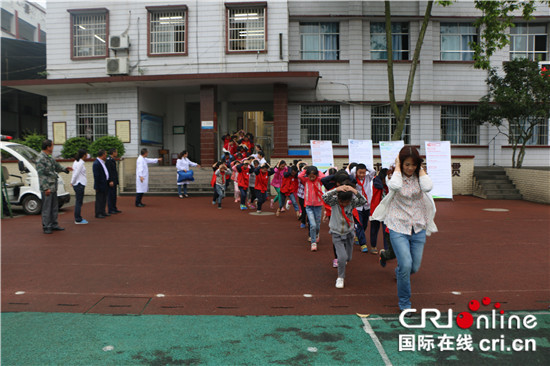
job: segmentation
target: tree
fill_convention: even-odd
[[[78,150],[83,149],[89,152],[90,144],[89,140],[84,137],[74,137],[66,140],[61,151],[61,156],[64,158],[73,158],[77,154]]]
[[[537,62],[522,59],[508,62],[503,65],[505,76],[500,76],[495,69],[490,69],[487,81],[489,89],[488,94],[482,98],[476,110],[470,115],[470,119],[480,124],[488,123],[497,127],[501,133],[507,136],[512,147],[512,167],[521,168],[525,153],[525,146],[533,137],[538,126],[547,126],[550,115],[550,72],[540,70]],[[503,123],[504,119],[508,121],[507,125]]]
[[[124,145],[120,139],[116,136],[104,136],[95,140],[90,146],[90,152],[92,156],[97,156],[98,151],[101,149],[105,150],[107,152],[112,148],[117,148],[118,156],[121,157],[125,154],[125,149]]]

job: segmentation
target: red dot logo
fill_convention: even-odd
[[[479,301],[475,300],[471,300],[468,305],[468,306],[471,311],[475,311],[479,310],[480,306],[480,305]]]
[[[484,297],[482,300],[482,304],[486,306],[490,304],[491,300],[489,297]]]
[[[497,303],[494,304],[494,306],[497,310],[498,309],[501,307],[501,304],[497,302]]]
[[[462,312],[457,315],[456,320],[457,325],[462,329],[466,329],[470,328],[473,324],[474,320],[473,321],[473,317],[470,313],[466,312]]]

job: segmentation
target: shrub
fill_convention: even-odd
[[[66,141],[63,145],[61,152],[62,157],[67,159],[72,158],[76,155],[79,149],[84,149],[90,152],[90,141],[83,137],[74,137],[66,140]]]
[[[97,156],[97,154],[100,149],[104,149],[107,153],[111,148],[116,148],[118,152],[118,156],[121,157],[124,155],[125,151],[124,145],[118,137],[114,136],[105,136],[95,140],[90,147],[90,154],[93,156]]]
[[[25,135],[23,139],[13,141],[15,142],[29,147],[37,151],[37,152],[41,152],[42,148],[42,142],[47,139],[47,136],[33,132]]]

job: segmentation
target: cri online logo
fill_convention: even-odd
[[[533,315],[527,315],[522,318],[517,315],[512,315],[506,319],[504,316],[504,311],[500,309],[502,304],[495,302],[490,316],[484,315],[478,315],[476,318],[476,328],[479,329],[483,328],[488,329],[520,329],[522,326],[527,329],[533,329],[537,324],[537,318]],[[425,328],[427,319],[429,319],[434,326],[439,329],[453,328],[453,310],[448,308],[447,324],[440,324],[441,312],[437,309],[423,308],[420,314],[420,324],[408,324],[405,320],[407,313],[416,313],[416,309],[407,309],[402,311],[399,317],[400,324],[406,328]],[[474,324],[474,316],[469,312],[461,312],[456,316],[455,321],[458,327],[462,329],[466,329],[471,328]],[[491,299],[485,296],[481,301],[481,303],[477,300],[472,300],[468,303],[468,307],[471,312],[476,312],[480,309],[481,305],[487,306],[491,305]],[[499,310],[500,315],[497,315],[497,310]]]

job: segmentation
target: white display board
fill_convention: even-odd
[[[451,148],[450,141],[432,141],[434,142],[425,141],[426,157],[426,161],[427,171],[433,183],[433,187],[430,193],[435,198],[452,198],[452,180],[451,157]]]
[[[364,163],[370,171],[374,170],[372,140],[360,140],[348,139],[348,147],[349,163]]]
[[[395,164],[395,161],[398,155],[400,150],[404,147],[404,141],[402,140],[400,141],[380,141],[379,144],[381,158],[382,168],[390,168],[390,166]]]
[[[320,171],[325,171],[334,166],[334,161],[333,152],[332,141],[322,141],[310,140],[312,160],[312,165],[316,166]]]

